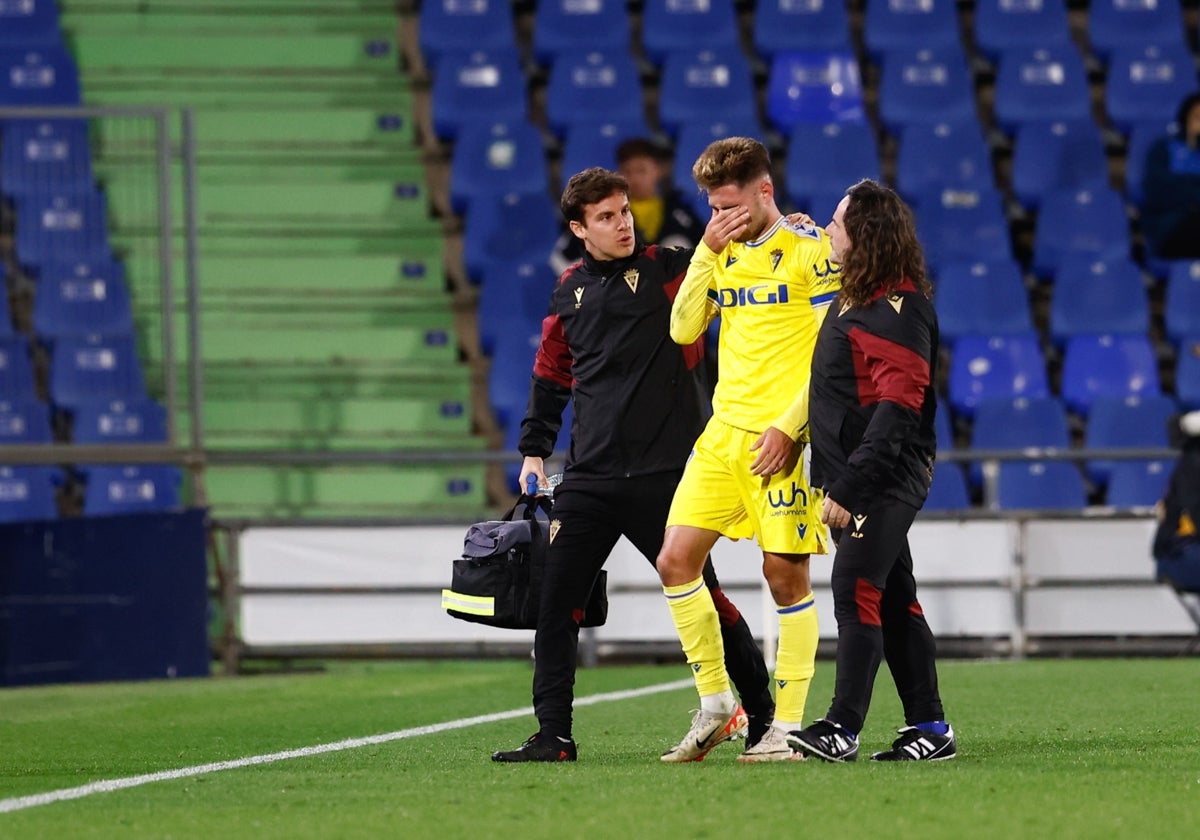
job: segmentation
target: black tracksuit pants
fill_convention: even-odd
[[[862,511],[853,511],[850,526],[832,533],[838,548],[832,566],[832,585],[838,632],[835,694],[826,718],[858,734],[862,730],[881,658],[885,658],[902,702],[907,725],[943,719],[943,710],[938,690],[934,638],[917,599],[912,558],[907,535],[918,509],[894,499],[879,496]]]
[[[624,535],[652,565],[662,547],[667,514],[681,471],[641,477],[591,480],[568,476],[555,490],[552,519],[560,523],[549,548],[543,576],[538,628],[535,637],[534,707],[542,734],[571,737],[572,711],[580,622],[592,585],[620,536]],[[774,716],[769,674],[745,618],[720,590],[710,558],[705,564],[704,575],[720,616],[727,670],[748,714],[767,722]]]

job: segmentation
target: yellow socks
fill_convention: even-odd
[[[679,586],[664,586],[663,590],[684,652],[692,669],[697,688],[701,697],[729,692],[731,688],[724,662],[724,653],[718,614],[702,576],[693,581]]]
[[[794,605],[778,607],[779,623],[779,639],[775,672],[776,686],[776,726],[794,729],[803,726],[805,704],[814,670],[819,631],[814,597],[811,592]]]

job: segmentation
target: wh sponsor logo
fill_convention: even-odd
[[[768,491],[767,495],[769,504],[772,508],[791,507],[795,505],[798,498],[802,507],[807,507],[808,502],[807,493],[798,485],[792,481],[790,488],[790,497],[788,497],[788,491],[784,490],[772,491]]]

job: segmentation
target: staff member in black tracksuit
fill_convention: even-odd
[[[520,481],[533,476],[546,487],[543,459],[551,454],[566,404],[574,398],[574,422],[563,482],[556,490],[535,644],[534,705],[540,728],[521,748],[493,753],[493,761],[575,761],[577,748],[572,738],[572,708],[579,625],[593,582],[622,534],[653,564],[662,544],[669,505],[692,445],[703,426],[707,410],[701,363],[703,343],[681,348],[669,336],[670,307],[690,261],[691,251],[636,243],[625,178],[608,170],[592,167],[570,178],[561,201],[563,214],[586,250],[583,260],[566,269],[553,293],[533,371],[529,402],[518,447],[525,456]],[[704,573],[719,611],[729,671],[749,718],[748,741],[760,736],[774,715],[767,669],[745,620],[720,589],[710,559]]]
[[[831,576],[838,636],[835,694],[827,716],[788,738],[795,748],[828,761],[854,761],[881,656],[886,658],[904,709],[906,724],[890,749],[872,754],[873,761],[952,759],[957,752],[953,729],[945,722],[937,681],[934,639],[918,601],[907,533],[929,490],[936,447],[934,381],[939,342],[938,326],[911,211],[893,191],[867,179],[848,189],[827,228],[835,256],[843,263],[842,288],[818,334],[812,364],[810,415],[812,482],[824,488],[823,522],[831,526],[837,549]]]

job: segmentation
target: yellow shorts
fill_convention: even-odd
[[[753,475],[749,469],[758,453],[749,449],[761,433],[742,430],[721,422],[714,417],[708,423],[695,445],[673,499],[666,525],[684,525],[716,531],[732,539],[755,537],[762,550],[779,554],[826,554],[830,541],[827,529],[820,521],[823,496],[820,489],[810,489],[806,473],[807,450],[791,472],[781,472],[767,478]]]

